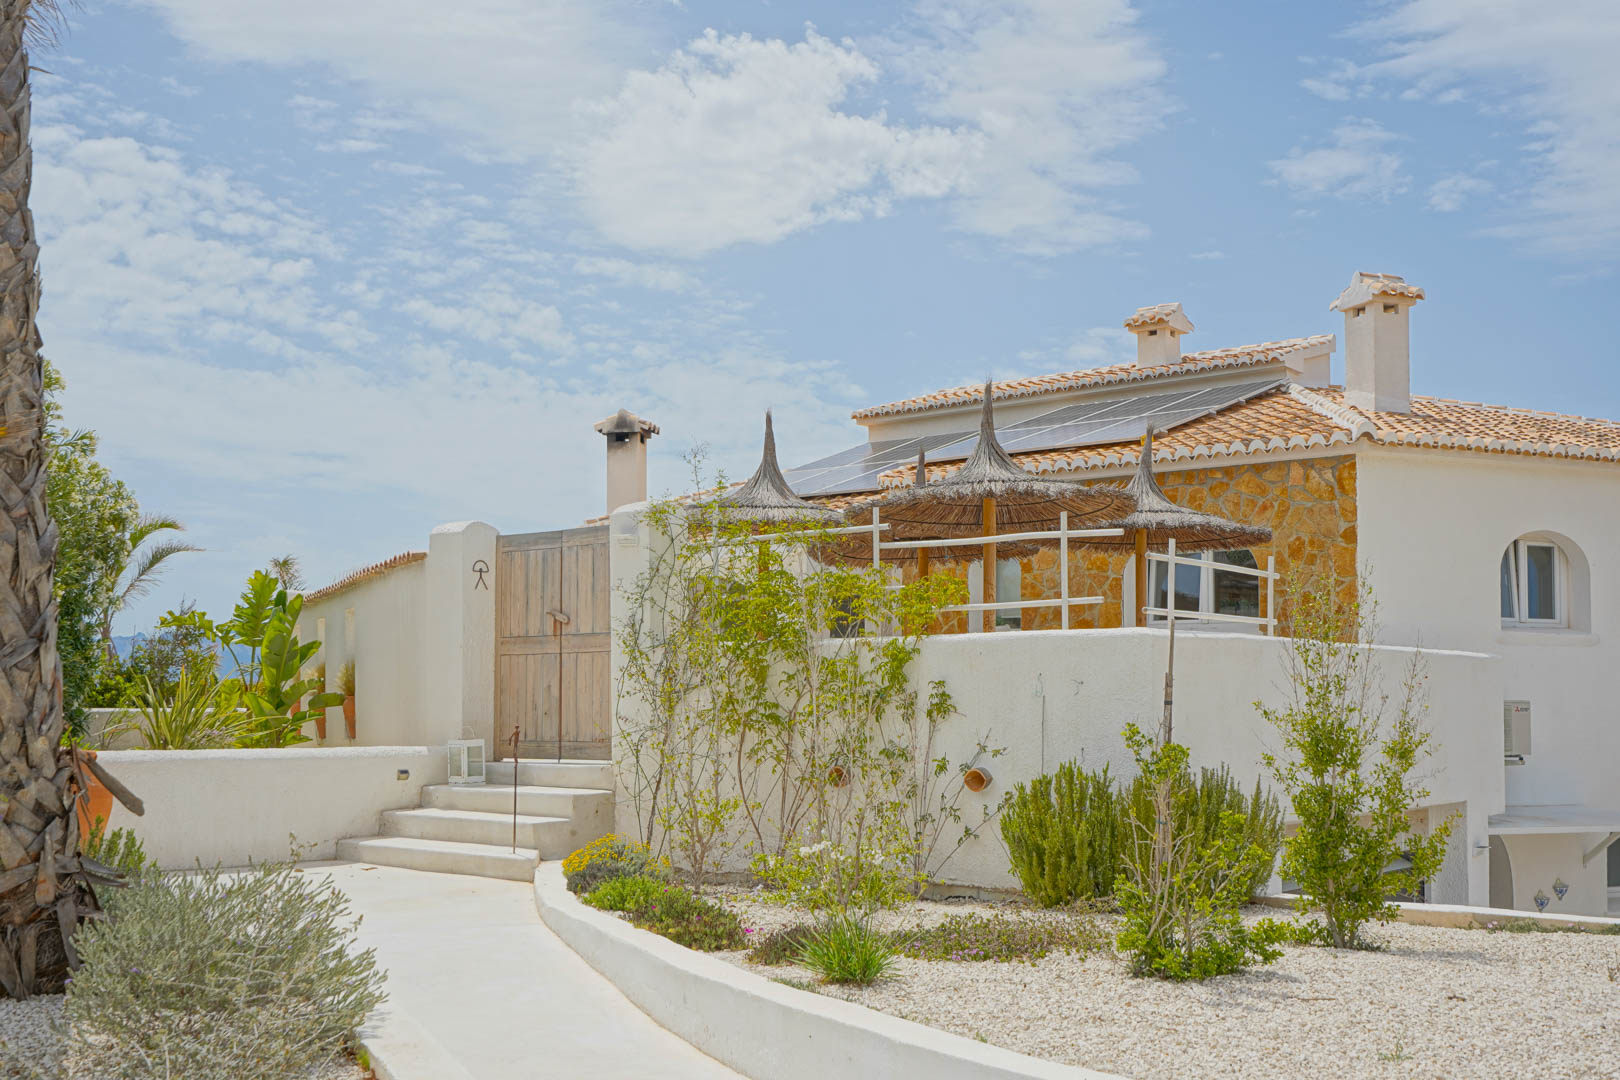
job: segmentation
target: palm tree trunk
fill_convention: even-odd
[[[29,60],[24,37],[29,28],[30,0],[0,0],[0,795],[6,808],[0,824],[0,987],[12,998],[61,990],[68,970],[78,964],[71,937],[86,913],[97,909],[96,899],[80,867],[78,826],[72,803],[80,785],[70,751],[60,745],[63,728],[61,667],[57,649],[57,612],[51,589],[58,533],[46,505],[42,358],[36,320],[39,296],[35,231],[28,205],[31,177]]]

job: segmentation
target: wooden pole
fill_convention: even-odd
[[[921,548],[917,552],[917,575],[919,580],[927,578],[930,573],[930,554],[929,549]]]
[[[997,545],[993,543],[988,543],[983,546],[982,587],[984,603],[996,603],[996,559]],[[982,535],[991,536],[996,534],[996,498],[987,496],[982,502]],[[996,611],[987,608],[983,613],[982,631],[991,633],[995,627]]]
[[[1148,572],[1147,543],[1148,539],[1146,530],[1138,529],[1134,534],[1135,565],[1134,569],[1135,587],[1135,626],[1143,627],[1147,626],[1144,609],[1147,605],[1147,599],[1149,576]]]
[[[1060,597],[1064,602],[1061,607],[1061,628],[1068,630],[1070,611],[1067,601],[1069,597],[1068,538],[1068,512],[1063,510],[1060,514],[1059,528],[1060,534],[1059,550],[1060,574]]]

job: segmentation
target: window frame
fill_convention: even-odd
[[[1212,613],[1215,595],[1214,575],[1222,571],[1226,564],[1216,563],[1214,550],[1188,554],[1184,557],[1200,559],[1198,591],[1199,604],[1195,615],[1200,616]],[[1172,567],[1162,562],[1150,561],[1147,586],[1149,606],[1171,607],[1171,591],[1167,586],[1164,604],[1157,603],[1159,584],[1166,579]],[[1194,617],[1192,608],[1178,608],[1177,621],[1183,624],[1220,625],[1222,629],[1240,632],[1263,633],[1264,627]],[[1150,626],[1168,626],[1168,616],[1149,615],[1146,623]],[[1254,582],[1258,586],[1262,581],[1247,574],[1238,574],[1242,580]],[[1251,549],[1237,549],[1248,553],[1256,565],[1250,569],[1258,569],[1259,563]],[[1257,618],[1263,605],[1257,594],[1255,614]]]
[[[1570,569],[1568,557],[1561,546],[1552,540],[1527,536],[1514,539],[1503,552],[1511,575],[1510,590],[1513,612],[1500,618],[1503,628],[1536,629],[1567,629],[1570,625]],[[1554,615],[1551,619],[1530,617],[1525,614],[1529,609],[1528,561],[1530,548],[1546,548],[1552,551],[1553,594]],[[1497,590],[1500,595],[1500,579]]]

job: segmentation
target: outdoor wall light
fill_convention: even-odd
[[[396,779],[399,781],[405,781],[409,779],[410,773],[408,769],[402,769],[396,769]]]

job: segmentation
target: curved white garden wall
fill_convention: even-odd
[[[313,846],[301,856],[308,859],[335,858],[337,839],[375,835],[382,810],[417,807],[422,785],[446,781],[446,757],[442,747],[381,746],[377,747],[166,751],[138,750],[102,752],[97,761],[145,802],[145,816],[137,817],[115,804],[109,828],[128,828],[140,839],[148,856],[167,868],[187,868],[197,864],[235,866],[288,857],[292,842]]]

